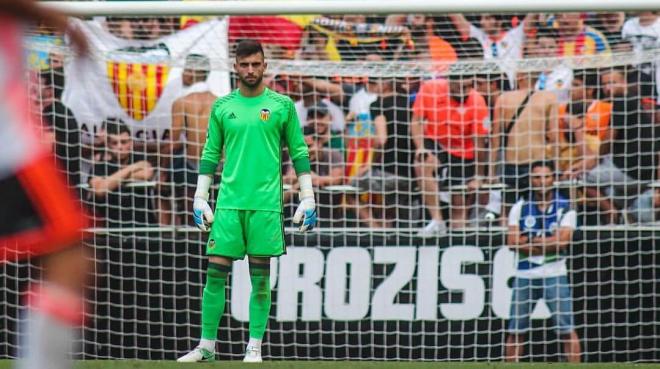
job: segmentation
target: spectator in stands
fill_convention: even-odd
[[[625,22],[622,31],[622,39],[631,43],[634,51],[638,54],[642,54],[646,51],[660,48],[660,17],[654,12],[648,11],[646,12],[641,12],[635,17],[631,18]],[[644,63],[637,66],[639,73],[640,95],[649,97],[656,96],[658,104],[660,104],[660,74],[660,70],[655,63]]]
[[[590,198],[597,201],[602,215],[606,223],[618,223],[623,220],[620,211],[627,207],[632,194],[640,188],[638,181],[650,181],[658,177],[656,172],[660,163],[660,125],[654,123],[649,113],[643,111],[640,96],[630,95],[626,77],[626,68],[609,68],[601,72],[600,81],[602,89],[602,96],[612,104],[612,118],[611,125],[613,130],[611,144],[609,149],[610,155],[603,157],[598,166],[585,175],[586,183],[595,186],[587,188],[587,193]]]
[[[162,144],[160,156],[161,162],[159,166],[172,169],[171,177],[175,184],[179,209],[183,210],[183,221],[189,221],[192,210],[186,208],[191,205],[197,182],[199,161],[206,137],[209,115],[213,104],[218,97],[211,92],[207,80],[211,71],[210,60],[206,55],[191,54],[186,57],[182,79],[186,94],[175,100],[172,106],[172,116],[171,141]],[[165,210],[170,208],[168,200],[160,205],[161,224],[168,224],[169,214]],[[167,179],[161,177],[161,181]]]
[[[296,51],[295,59],[300,60],[330,60],[331,58],[328,52],[327,47],[329,40],[327,35],[310,26],[307,26],[304,31],[301,41],[300,48]]]
[[[586,25],[591,26],[602,32],[613,52],[621,52],[630,51],[631,44],[622,39],[622,29],[626,17],[624,12],[598,12],[594,13],[590,13],[585,21]]]
[[[381,149],[386,139],[386,131],[384,125],[376,126],[371,111],[371,105],[378,97],[380,85],[377,78],[370,78],[350,97],[348,105],[349,111],[346,117],[347,123],[345,132],[346,148],[346,176],[351,180],[361,177],[369,172],[376,150]],[[366,55],[366,61],[382,61],[381,56],[374,54]]]
[[[386,128],[386,140],[383,146],[382,153],[382,163],[384,171],[404,178],[412,178],[413,173],[412,166],[412,155],[414,149],[410,134],[411,111],[408,97],[398,91],[396,78],[383,78],[374,80],[378,85],[379,94],[377,98],[371,105],[371,114],[376,122],[383,121]]]
[[[656,223],[660,222],[660,188],[650,188],[641,194],[638,198],[633,201],[632,205],[628,208],[628,213],[631,219],[629,220],[639,223]]]
[[[394,78],[375,78],[371,77],[370,83],[378,93],[377,99],[371,104],[371,115],[374,121],[375,132],[372,163],[368,166],[363,166],[361,172],[357,174],[352,183],[366,193],[361,199],[361,205],[358,210],[360,220],[371,227],[389,227],[392,219],[410,218],[410,214],[394,214],[387,216],[387,210],[402,210],[397,205],[410,203],[410,198],[403,198],[410,195],[412,167],[411,154],[412,145],[409,134],[410,111],[407,97],[395,91],[396,82]]]
[[[489,113],[485,100],[474,88],[474,80],[471,76],[451,75],[449,80],[440,79],[423,82],[415,100],[410,129],[415,148],[415,172],[420,184],[424,203],[431,216],[431,220],[418,234],[422,237],[436,236],[446,233],[446,225],[442,217],[438,201],[438,176],[449,185],[476,185],[474,178],[476,174],[475,160],[484,145],[484,137],[488,132]],[[463,227],[467,218],[467,200],[464,193],[456,192],[451,196],[451,227]]]
[[[341,135],[345,127],[345,120],[344,113],[341,108],[328,97],[323,97],[335,93],[340,93],[337,91],[327,91],[327,87],[336,89],[341,87],[327,81],[311,78],[302,78],[299,84],[296,83],[296,87],[300,90],[300,96],[295,102],[296,111],[300,122],[303,127],[307,124],[308,111],[311,106],[324,107],[329,114],[331,121],[330,129],[336,135]]]
[[[118,37],[131,40],[154,40],[172,33],[178,29],[173,26],[175,22],[173,18],[147,17],[136,18],[128,17],[111,17],[106,20],[106,26],[109,32]]]
[[[558,56],[569,56],[592,55],[603,53],[610,53],[610,48],[607,39],[601,32],[591,27],[584,24],[582,13],[559,13],[556,17],[556,27],[559,37],[559,45]]]
[[[316,105],[306,108],[307,113],[304,122],[304,127],[310,126],[314,129],[314,133],[317,140],[316,142],[322,147],[328,146],[332,138],[331,129],[332,124],[330,111],[325,104],[321,103]]]
[[[607,145],[602,145],[603,149],[601,151],[601,143],[610,141],[611,135],[610,125],[612,104],[608,102],[597,99],[598,82],[598,72],[594,69],[576,70],[572,83],[570,103],[560,104],[558,111],[560,135],[559,140],[561,145],[559,154],[558,171],[563,173],[563,179],[576,178],[589,171],[598,164],[598,155],[606,153]]]
[[[294,78],[290,78],[288,91],[292,91],[292,98],[297,101],[306,96],[315,97],[317,102],[319,97],[325,97],[330,101],[345,110],[348,106],[349,113],[345,120],[347,122],[353,119],[361,113],[368,112],[370,104],[376,99],[376,93],[370,92],[367,78],[359,77],[349,77],[342,79],[334,79],[330,80],[321,78],[311,78],[307,77],[298,82]],[[362,59],[366,64],[382,62],[384,60],[382,55],[375,53],[361,54]],[[304,117],[299,110],[299,117]],[[311,104],[304,103],[304,107]],[[331,112],[336,109],[330,108]]]
[[[377,79],[367,79],[367,83],[356,91],[349,99],[347,121],[372,121],[373,118],[370,114],[370,106],[378,98],[378,87],[376,83]],[[365,62],[382,62],[383,58],[378,54],[369,54],[364,57]]]
[[[126,184],[151,180],[154,174],[154,167],[132,150],[133,143],[129,129],[121,120],[114,118],[107,118],[105,124],[109,160],[98,162],[94,165],[89,182],[90,190],[92,197],[91,201],[97,205],[94,212],[97,217],[105,219],[109,227],[128,227],[151,226],[156,222],[149,203],[153,195],[147,187],[141,187],[127,188]]]
[[[491,73],[486,73],[477,75],[475,81],[475,88],[484,98],[489,108],[489,115],[492,122],[494,114],[494,107],[496,102],[500,95],[504,92],[505,88],[508,84],[506,81],[506,76],[499,72],[495,72]]]
[[[127,39],[134,39],[134,28],[130,18],[118,17],[110,17],[106,19],[105,25],[108,31],[115,36],[120,38]]]
[[[310,152],[310,159],[312,171],[312,178],[313,184],[317,187],[323,187],[333,185],[337,185],[343,183],[343,166],[344,162],[343,157],[340,151],[326,147],[322,145],[323,137],[315,130],[314,126],[310,125],[304,128],[303,133]],[[295,175],[295,171],[288,174]]]
[[[343,183],[344,162],[343,156],[339,150],[332,149],[324,146],[322,142],[324,136],[317,133],[313,124],[309,124],[304,127],[303,132],[306,143],[308,147],[312,180],[313,185],[318,188],[321,188],[332,185],[338,185]],[[340,195],[335,195],[325,192],[319,192],[318,204],[319,216],[321,221],[334,219],[333,213],[335,209],[340,202]],[[285,191],[283,200],[286,204],[299,192],[297,177],[293,166],[288,166],[283,179],[284,184],[292,185],[291,189]]]
[[[540,73],[539,71],[527,71],[525,72],[518,72],[516,75],[516,83],[515,85],[517,90],[530,90],[534,89],[534,87]]]
[[[660,47],[660,18],[657,13],[650,11],[646,11],[644,12],[639,12],[636,16],[629,19],[624,23],[621,31],[621,35],[623,39],[631,43],[634,51],[641,51]]]
[[[62,103],[61,98],[65,83],[64,70],[59,68],[46,70],[40,73],[40,85],[39,97],[41,102],[42,112],[42,119],[43,125],[53,131],[55,143],[54,152],[61,169],[67,177],[69,186],[75,187],[80,184],[80,166],[81,154],[80,133],[77,121],[73,113],[67,106]]]
[[[555,64],[552,68],[541,72],[538,76],[534,86],[535,89],[541,91],[551,91],[555,93],[560,103],[568,103],[571,86],[571,82],[573,77],[573,71],[565,64],[560,62]],[[555,58],[558,52],[558,36],[555,30],[549,29],[543,29],[538,31],[535,43],[535,49],[532,56],[539,58]]]
[[[159,18],[155,17],[144,17],[140,18],[133,19],[133,26],[135,34],[137,39],[146,40],[153,40],[165,35],[165,30],[161,28],[161,23]]]
[[[343,22],[333,25],[327,24],[341,37],[335,37],[335,41],[342,60],[360,60],[367,54],[379,54],[388,60],[396,59],[403,48],[411,47],[409,36],[410,30],[404,25],[383,24],[384,19],[377,17],[368,17],[361,15],[343,16]]]
[[[450,18],[464,41],[473,38],[478,40],[482,47],[484,59],[489,60],[501,60],[500,66],[507,75],[512,86],[515,84],[515,66],[513,62],[523,57],[523,51],[526,34],[532,27],[531,20],[534,15],[530,14],[517,26],[507,31],[504,27],[504,16],[495,14],[484,13],[480,14],[479,27],[473,25],[461,14],[451,14]]]
[[[568,362],[580,362],[581,348],[575,328],[572,299],[566,263],[566,257],[577,223],[577,216],[575,211],[571,209],[569,200],[565,198],[554,187],[555,172],[553,162],[533,162],[531,166],[531,178],[533,195],[530,199],[518,201],[511,209],[508,219],[508,229],[507,242],[512,251],[516,253],[517,265],[513,287],[513,291],[505,355],[506,361],[518,362],[524,353],[524,335],[530,328],[530,317],[536,302],[542,297],[550,310],[557,334],[564,340],[564,354]]]
[[[407,27],[409,31],[408,40],[395,52],[394,60],[430,60],[439,63],[439,66],[447,66],[457,60],[457,54],[453,46],[448,41],[434,33],[434,18],[422,14],[392,14],[387,17],[385,21],[385,25],[398,25]]]
[[[485,59],[520,59],[523,55],[523,46],[525,38],[525,23],[529,23],[527,19],[522,21],[521,24],[509,30],[504,29],[504,24],[505,16],[496,14],[480,13],[479,27],[475,26],[468,21],[463,14],[458,13],[456,14],[451,14],[450,18],[463,39],[474,38],[478,40],[482,47]]]
[[[520,89],[502,94],[498,100],[495,109],[495,116],[490,144],[491,151],[490,164],[490,178],[494,181],[501,176],[508,187],[505,198],[505,204],[510,205],[516,202],[521,197],[528,195],[529,185],[529,173],[532,163],[546,158],[548,154],[553,159],[557,157],[559,135],[557,113],[557,98],[554,93],[546,91],[534,91],[530,89]],[[546,152],[548,147],[552,148],[551,152]],[[524,77],[529,74],[523,73]]]

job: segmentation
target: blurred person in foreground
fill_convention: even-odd
[[[42,272],[42,280],[32,285],[26,295],[25,323],[21,328],[21,338],[17,368],[24,369],[46,368],[51,369],[66,369],[71,367],[70,356],[77,332],[83,320],[83,296],[87,273],[85,251],[80,245],[80,231],[85,222],[79,206],[75,203],[54,163],[36,137],[34,120],[28,113],[28,95],[25,88],[24,74],[22,28],[27,22],[39,22],[66,34],[79,53],[87,53],[87,44],[82,32],[69,25],[66,16],[39,5],[33,1],[0,0],[0,41],[0,113],[3,121],[0,125],[0,192],[3,196],[0,211],[0,262],[28,259],[40,265]]]
[[[528,199],[522,199],[513,206],[508,217],[508,245],[516,254],[517,265],[513,287],[513,291],[505,353],[506,361],[519,362],[524,350],[524,334],[530,329],[530,318],[535,304],[540,298],[544,299],[551,313],[557,334],[564,340],[564,354],[569,362],[580,362],[580,344],[575,328],[572,299],[566,263],[566,257],[577,222],[577,214],[570,206],[569,200],[563,197],[554,186],[555,171],[553,162],[538,161],[531,164],[531,174],[532,196]]]

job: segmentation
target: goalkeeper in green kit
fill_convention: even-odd
[[[225,286],[232,261],[248,257],[252,290],[249,303],[249,337],[244,362],[261,362],[261,344],[268,320],[271,306],[270,281],[270,258],[285,254],[282,207],[282,185],[281,172],[282,144],[286,143],[298,177],[300,192],[300,202],[293,219],[302,232],[312,229],[316,222],[316,207],[310,172],[309,156],[292,100],[267,88],[262,80],[266,66],[263,49],[256,40],[244,40],[237,45],[234,69],[240,80],[240,87],[216,101],[210,113],[207,137],[201,158],[196,192],[194,197],[193,212],[194,221],[201,230],[210,233],[207,245],[209,260],[202,300],[202,331],[200,343],[193,351],[178,359],[179,362],[214,361],[217,332],[225,306]],[[208,205],[209,187],[224,150],[224,164],[215,214]]]

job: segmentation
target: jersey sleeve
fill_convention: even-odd
[[[566,228],[575,229],[577,226],[577,215],[575,210],[569,210],[562,218],[560,222],[560,227],[562,228]]]
[[[310,165],[308,149],[304,139],[295,107],[292,101],[288,98],[287,105],[287,117],[283,126],[284,136],[289,152],[292,161],[297,175],[310,172]]]
[[[624,24],[621,31],[621,37],[623,40],[630,41],[631,35],[630,31],[630,27],[632,19],[628,19]]]
[[[209,116],[209,120],[206,140],[201,157],[199,174],[211,175],[214,174],[221,157],[223,146],[223,136],[220,112],[220,103],[216,102],[213,107]]]
[[[522,211],[522,207],[524,203],[524,200],[520,200],[512,207],[509,213],[508,218],[508,225],[511,226],[517,226],[519,225],[520,217]]]
[[[485,48],[485,44],[488,40],[488,35],[481,29],[471,24],[470,23],[469,33],[469,37],[477,39]]]

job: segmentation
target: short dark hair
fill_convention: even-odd
[[[536,38],[551,38],[556,40],[559,39],[559,35],[557,31],[555,29],[548,27],[542,27],[537,30],[537,33]]]
[[[315,119],[325,117],[329,115],[329,111],[327,107],[324,103],[319,103],[308,108],[307,113],[306,119]]]
[[[236,47],[235,54],[237,59],[246,57],[254,54],[259,53],[263,56],[265,56],[262,45],[259,41],[252,39],[244,39],[239,42]]]
[[[553,161],[551,160],[539,160],[531,163],[530,172],[534,171],[535,168],[540,167],[546,167],[550,169],[554,174],[555,170],[555,166]]]
[[[42,82],[45,86],[52,87],[54,92],[54,96],[56,99],[60,99],[64,89],[65,81],[64,72],[63,68],[51,68],[40,72],[40,78]]]
[[[590,68],[588,69],[579,69],[574,71],[574,78],[582,81],[586,88],[597,88],[599,84],[598,70],[594,68]]]
[[[107,134],[112,135],[120,135],[124,133],[131,134],[130,130],[123,120],[119,118],[110,117],[105,119],[102,123],[104,127]]]
[[[508,16],[503,14],[497,13],[482,13],[481,16],[485,16],[494,18],[497,21],[503,22],[507,20]]]
[[[628,66],[620,65],[616,65],[618,66],[607,67],[601,68],[599,72],[599,73],[601,77],[604,75],[612,73],[620,73],[625,77],[627,78],[628,72],[630,68]]]

